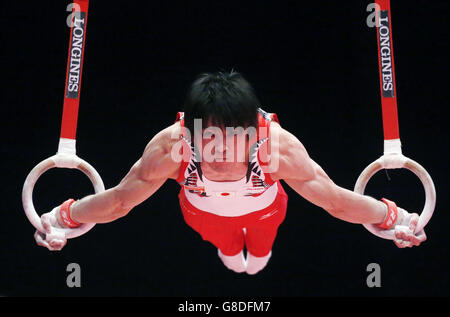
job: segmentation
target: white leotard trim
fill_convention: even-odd
[[[202,197],[195,193],[191,193],[186,189],[184,189],[186,197],[191,204],[197,208],[204,211],[222,216],[234,217],[243,215],[266,208],[268,206],[275,200],[278,190],[277,182],[276,182],[265,190],[262,194],[256,197],[242,195],[242,191],[243,187],[249,187],[245,183],[246,178],[233,182],[216,182],[208,180],[203,175],[204,184],[208,194],[212,195],[208,197]],[[223,197],[222,193],[231,193],[228,195]]]

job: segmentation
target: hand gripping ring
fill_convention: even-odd
[[[371,177],[377,172],[382,169],[406,168],[413,172],[420,180],[425,190],[425,194],[426,198],[425,205],[419,219],[415,232],[420,232],[429,221],[433,214],[436,202],[436,194],[434,184],[429,174],[421,165],[397,152],[396,154],[385,154],[365,168],[358,178],[355,186],[354,191],[360,194],[364,194],[365,188]],[[365,228],[375,235],[385,239],[394,240],[394,229],[386,230],[381,229],[372,224],[363,224]]]
[[[97,172],[91,165],[74,154],[61,154],[59,153],[44,160],[33,168],[26,178],[23,188],[22,195],[22,202],[27,217],[33,226],[40,232],[45,233],[44,229],[41,222],[40,217],[36,211],[33,204],[33,190],[36,182],[41,175],[51,168],[75,168],[83,172],[91,181],[94,187],[95,193],[103,192],[105,190],[103,182],[100,176]],[[95,223],[85,223],[76,228],[63,228],[65,229],[54,228],[54,230],[60,231],[64,234],[66,238],[74,238],[82,235],[87,232],[95,226]]]

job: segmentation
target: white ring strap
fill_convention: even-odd
[[[429,221],[433,214],[436,202],[436,194],[433,181],[427,171],[418,163],[404,156],[400,153],[394,154],[385,154],[365,168],[359,177],[355,185],[354,191],[360,194],[364,194],[366,186],[371,177],[377,172],[382,169],[390,169],[405,168],[413,172],[420,180],[425,190],[425,205],[419,219],[415,232],[421,231]],[[394,230],[383,230],[372,224],[364,224],[364,227],[374,234],[382,238],[393,240],[394,238]]]
[[[102,179],[95,169],[88,163],[75,155],[75,140],[67,140],[61,139],[60,141],[59,152],[55,155],[44,160],[33,168],[26,178],[23,188],[22,195],[22,202],[27,217],[33,226],[40,232],[45,233],[40,217],[34,208],[33,199],[33,190],[36,183],[40,176],[48,170],[52,168],[73,168],[82,171],[90,180],[94,187],[95,193],[103,192],[105,189]],[[77,228],[68,228],[64,229],[52,228],[55,230],[59,230],[63,232],[67,238],[74,238],[82,235],[94,227],[95,223],[91,223],[87,224],[83,224]]]

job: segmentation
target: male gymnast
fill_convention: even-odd
[[[282,180],[301,196],[340,220],[360,224],[375,224],[384,230],[395,229],[395,244],[400,248],[416,246],[427,239],[424,230],[414,233],[419,217],[417,213],[409,213],[388,199],[378,200],[366,195],[362,195],[336,185],[319,165],[311,159],[305,148],[296,136],[281,127],[276,114],[263,111],[251,85],[239,72],[202,73],[192,84],[186,96],[183,112],[178,112],[175,122],[158,133],[149,141],[142,155],[118,185],[103,192],[87,196],[77,201],[70,199],[41,217],[45,233],[36,231],[35,238],[38,244],[52,250],[60,250],[67,242],[66,238],[52,228],[74,228],[84,223],[108,223],[125,216],[135,207],[151,196],[169,179],[177,181],[181,187],[178,197],[183,216],[187,224],[218,249],[218,256],[227,268],[239,273],[255,274],[264,268],[272,254],[272,248],[279,226],[285,218],[288,198],[280,181]]]

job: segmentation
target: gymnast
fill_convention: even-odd
[[[334,217],[347,222],[359,224],[372,224],[381,230],[393,230],[395,244],[400,248],[418,246],[427,239],[424,231],[415,232],[419,217],[417,213],[409,213],[390,200],[384,198],[380,200],[340,187],[331,180],[322,168],[311,158],[303,145],[296,136],[281,127],[277,114],[264,111],[250,83],[237,71],[201,74],[193,83],[187,93],[183,111],[177,113],[175,122],[163,129],[150,140],[142,155],[119,184],[102,192],[90,195],[78,200],[69,199],[40,217],[45,232],[36,231],[35,237],[37,244],[52,250],[60,250],[67,244],[67,238],[56,228],[76,228],[85,223],[108,223],[125,216],[154,193],[170,178],[180,184],[179,203],[185,222],[205,240],[213,244],[218,249],[218,256],[227,268],[238,273],[256,274],[266,266],[272,254],[272,248],[280,225],[285,219],[288,197],[282,185],[281,180],[309,202],[320,207]]]

